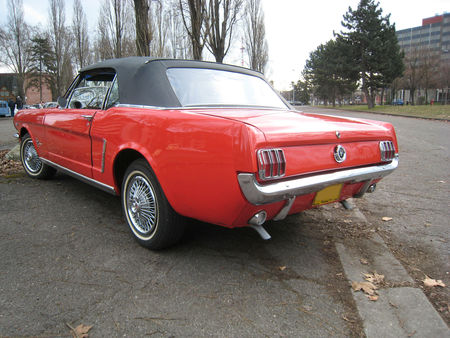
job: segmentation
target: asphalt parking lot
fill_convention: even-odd
[[[181,244],[169,250],[153,252],[140,247],[133,239],[122,218],[119,199],[62,174],[49,181],[37,181],[20,174],[0,178],[0,336],[71,336],[69,326],[90,325],[89,337],[124,336],[184,337],[189,336],[306,336],[439,336],[448,335],[450,267],[448,208],[449,184],[450,130],[448,123],[377,115],[328,111],[327,113],[366,117],[392,122],[396,128],[400,143],[401,163],[399,169],[380,183],[376,192],[353,202],[355,209],[347,211],[339,204],[308,211],[279,222],[272,222],[266,227],[273,239],[265,243],[252,229],[229,230],[217,226],[191,221]],[[376,271],[385,275],[385,282],[380,284],[377,301],[371,301],[361,292],[352,292],[351,281],[363,281],[362,272],[372,273]],[[11,119],[0,119],[0,147],[13,146]],[[424,274],[443,281],[448,287],[427,289],[421,283]],[[381,217],[393,218],[385,223]]]

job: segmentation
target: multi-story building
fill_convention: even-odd
[[[433,79],[434,88],[428,92],[426,96],[424,92],[427,88],[421,81],[417,81],[419,85],[415,97],[427,97],[428,101],[435,100],[442,100],[447,92],[450,81],[450,13],[443,13],[445,14],[423,19],[421,26],[400,30],[396,32],[399,45],[405,53],[406,58],[416,57],[418,70],[422,67],[422,78],[423,76],[423,65],[432,59],[432,65]],[[409,91],[402,91],[403,100],[410,101]],[[408,65],[406,65],[407,69],[408,72]]]

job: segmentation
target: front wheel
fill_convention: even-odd
[[[45,179],[51,178],[56,172],[56,169],[49,166],[42,162],[38,155],[33,142],[29,134],[25,134],[21,139],[20,150],[20,157],[21,161],[26,173],[32,178]]]
[[[136,240],[143,246],[153,250],[162,249],[176,243],[182,236],[184,229],[184,219],[174,211],[167,200],[157,180],[148,163],[142,159],[138,159],[131,164],[126,171],[122,185],[122,197],[121,195],[122,208],[126,221]]]

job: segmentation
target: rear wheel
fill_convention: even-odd
[[[21,139],[20,152],[20,157],[21,161],[26,173],[31,177],[41,179],[47,179],[52,177],[56,173],[56,169],[49,166],[42,162],[38,155],[33,142],[29,134],[25,134]]]
[[[157,180],[148,163],[142,159],[138,159],[131,164],[126,171],[122,185],[122,194],[121,199],[123,212],[128,225],[136,240],[143,246],[153,250],[162,249],[176,243],[182,236],[184,229],[184,219],[173,210],[166,198]]]

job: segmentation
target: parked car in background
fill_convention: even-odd
[[[300,101],[289,101],[289,103],[293,106],[299,106],[304,105],[304,103]]]
[[[392,105],[404,105],[404,103],[402,99],[396,99],[392,101]]]
[[[36,109],[38,108],[33,105],[25,104],[27,105],[23,105],[22,109],[26,110],[29,109]]]
[[[15,116],[14,123],[21,141],[20,157],[27,175],[34,178],[50,178],[58,169],[120,197],[124,217],[133,235],[140,244],[152,249],[164,248],[178,241],[183,232],[185,216],[230,228],[253,226],[264,238],[270,238],[262,225],[269,220],[281,221],[289,215],[325,204],[361,196],[374,190],[377,182],[398,166],[398,147],[393,125],[383,122],[304,113],[293,110],[264,79],[262,74],[245,68],[207,62],[130,57],[105,61],[82,69],[63,97],[58,100],[59,109],[22,110]]]
[[[8,104],[8,102],[3,100],[0,100],[0,116],[11,116],[10,111]]]
[[[58,107],[58,103],[56,102],[46,102],[45,104],[44,102],[43,108],[54,108]]]

